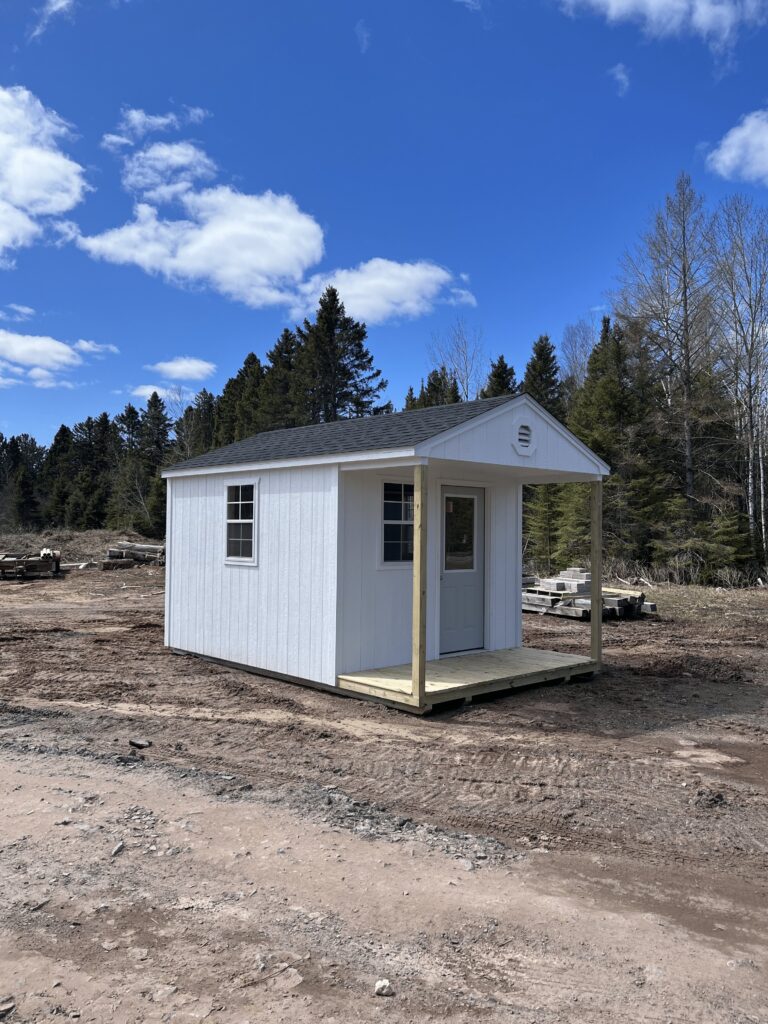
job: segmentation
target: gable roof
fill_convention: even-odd
[[[410,449],[431,438],[517,399],[513,396],[503,396],[389,414],[342,420],[314,425],[263,432],[169,467],[165,472],[175,474],[182,470],[233,466],[337,454],[349,454],[379,450]]]

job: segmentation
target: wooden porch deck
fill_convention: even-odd
[[[598,663],[591,658],[532,648],[522,647],[496,651],[482,651],[450,656],[426,662],[425,704],[421,706],[412,695],[412,665],[407,664],[340,675],[337,683],[341,690],[379,699],[411,711],[426,712],[438,703],[471,698],[477,695],[590,673],[598,670]]]

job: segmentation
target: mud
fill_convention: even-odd
[[[768,593],[666,588],[654,593],[660,617],[605,625],[605,674],[588,681],[536,688],[418,719],[378,705],[336,697],[169,652],[162,647],[163,570],[140,568],[118,574],[83,572],[55,580],[0,585],[0,745],[3,828],[0,837],[0,995],[16,1001],[11,1021],[40,1021],[63,1015],[86,1021],[395,1021],[646,1022],[763,1022],[768,1020],[768,655],[765,648]],[[589,631],[582,623],[527,616],[526,643],[566,651],[584,651]],[[396,996],[374,997],[374,983],[389,978]],[[134,754],[129,738],[148,739],[152,746]]]

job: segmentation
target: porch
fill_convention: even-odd
[[[401,706],[405,709],[422,713],[430,710],[436,704],[459,700],[470,700],[476,696],[554,680],[567,680],[574,676],[594,673],[598,668],[598,661],[587,657],[531,648],[520,648],[492,651],[483,650],[427,661],[424,665],[424,692],[422,704],[413,694],[412,663],[340,675],[337,682],[341,690],[361,694]]]
[[[584,656],[522,647],[522,595],[520,571],[522,484],[572,480],[588,483],[591,491],[591,607],[602,608],[602,475],[575,470],[515,472],[516,505],[499,505],[510,474],[508,469],[424,458],[413,460],[405,470],[412,478],[412,561],[400,563],[400,582],[396,598],[370,601],[366,632],[351,629],[348,634],[358,647],[337,669],[336,684],[340,690],[383,701],[420,714],[431,709],[434,705],[528,685],[599,672],[602,658],[602,615],[592,615]],[[474,600],[448,608],[446,588],[452,578],[469,579],[478,575],[480,583],[470,595]],[[370,586],[359,586],[359,575],[353,572],[353,600],[344,605],[350,615],[368,598]],[[402,639],[407,620],[408,642],[389,652],[393,613],[398,616]],[[468,632],[456,629],[456,620],[473,614],[478,627]],[[382,564],[373,576],[373,585],[382,585],[376,576],[395,577]],[[512,559],[498,540],[512,536]],[[460,530],[452,529],[451,517],[461,514]],[[344,475],[360,477],[361,470],[353,469]],[[348,522],[366,519],[349,515]],[[364,541],[359,550],[370,550]]]

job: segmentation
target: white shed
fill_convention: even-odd
[[[371,697],[421,712],[438,703],[494,690],[598,670],[601,656],[601,615],[592,615],[590,654],[580,657],[522,647],[521,595],[521,517],[523,484],[579,481],[592,482],[592,607],[600,607],[601,490],[608,466],[527,395],[498,398],[263,433],[168,468],[164,474],[168,484],[165,643],[171,648],[242,666],[262,674]]]

